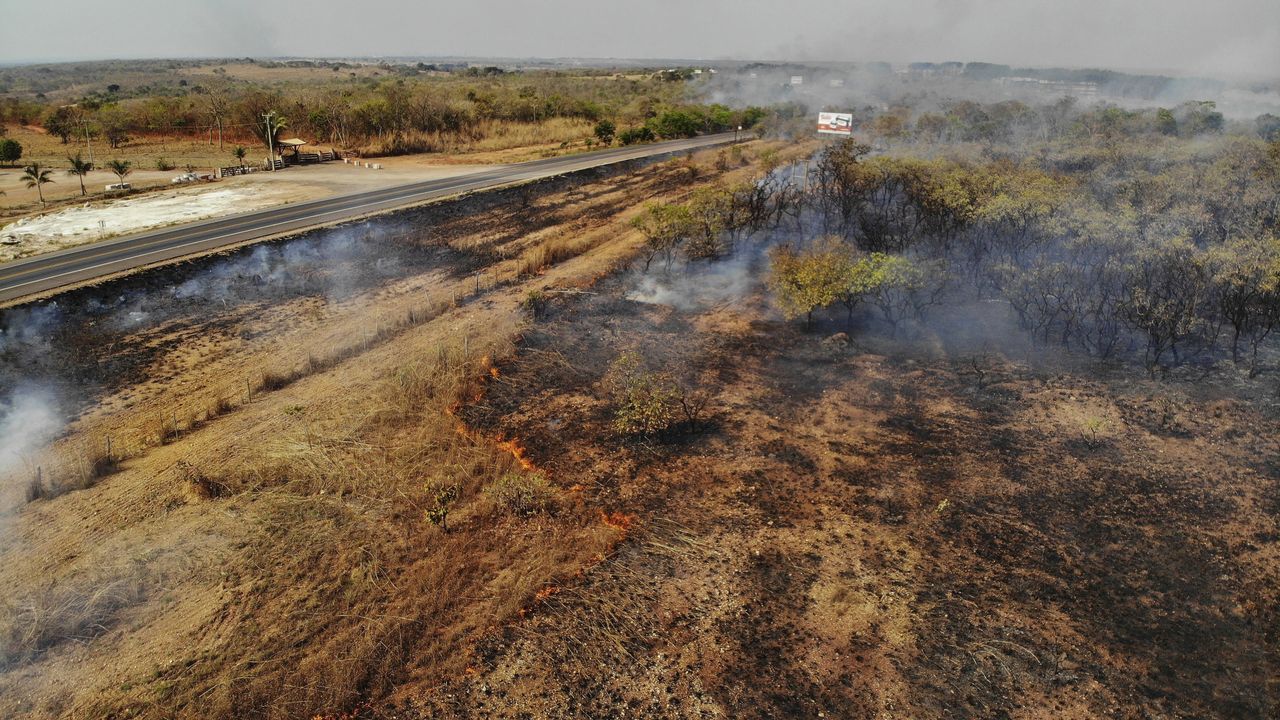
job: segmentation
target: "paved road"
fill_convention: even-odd
[[[503,166],[465,175],[379,189],[235,215],[80,246],[0,265],[0,305],[26,296],[197,253],[438,198],[647,157],[725,143],[734,139],[731,133],[620,148]]]

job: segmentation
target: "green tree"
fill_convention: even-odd
[[[945,273],[941,269],[900,255],[875,254],[873,259],[869,284],[869,301],[878,308],[895,333],[901,322],[909,318],[921,318],[927,308],[938,301],[942,286],[940,282],[930,283],[930,277],[945,278]]]
[[[100,110],[97,115],[97,121],[102,130],[103,135],[112,149],[117,149],[128,140],[129,119],[125,112],[113,104]]]
[[[854,258],[852,247],[832,236],[820,240],[813,246],[803,251],[797,251],[789,245],[783,245],[770,250],[771,263],[768,284],[783,315],[789,319],[804,316],[806,328],[812,326],[812,315],[815,310],[826,307],[840,299],[848,287]]]
[[[643,357],[638,352],[630,351],[622,354],[615,359],[604,379],[604,384],[615,406],[613,427],[619,434],[651,437],[669,429],[676,421],[680,405],[681,389],[668,374],[646,370]]]
[[[258,123],[257,130],[258,134],[268,146],[276,146],[281,131],[290,127],[287,118],[277,114],[270,114],[268,118]]]
[[[444,532],[448,532],[447,518],[453,506],[459,496],[459,488],[457,484],[446,483],[438,479],[428,483],[426,489],[431,500],[431,505],[426,508],[424,512],[427,520],[435,525],[439,525]]]
[[[63,144],[67,144],[71,136],[75,132],[76,118],[73,109],[67,106],[63,106],[50,111],[44,120],[43,127],[49,132],[59,137]]]
[[[647,252],[645,266],[645,271],[649,269],[653,259],[659,255],[664,255],[669,264],[672,259],[676,248],[691,232],[692,219],[688,206],[677,204],[667,204],[649,203],[641,214],[632,219],[631,225],[645,236]]]
[[[688,204],[688,238],[684,248],[684,255],[690,259],[706,259],[718,257],[727,251],[725,233],[737,231],[741,223],[739,209],[732,193],[722,186],[710,186],[695,190]]]
[[[1128,270],[1124,298],[1119,307],[1120,314],[1131,327],[1145,334],[1147,341],[1146,357],[1148,370],[1153,373],[1166,352],[1172,351],[1175,364],[1179,362],[1178,344],[1205,330],[1207,312],[1206,303],[1210,299],[1209,270],[1205,256],[1192,244],[1184,240],[1167,240],[1141,249]]]
[[[1273,237],[1236,240],[1209,250],[1207,258],[1212,277],[1214,301],[1221,318],[1228,324],[1232,332],[1231,348],[1233,361],[1241,363],[1240,343],[1243,339],[1251,347],[1250,376],[1256,376],[1259,370],[1258,357],[1260,346],[1280,324],[1280,239]]]
[[[655,138],[653,130],[646,126],[642,126],[635,128],[629,128],[621,132],[618,136],[619,142],[623,145],[630,145],[639,143],[652,142]]]
[[[650,127],[657,136],[665,138],[695,137],[702,128],[704,121],[691,109],[678,109],[665,112],[650,121]]]
[[[0,163],[11,165],[15,164],[21,157],[23,153],[23,149],[20,143],[10,138],[0,140]]]
[[[81,154],[77,153],[74,157],[68,155],[68,160],[70,165],[67,173],[78,178],[81,190],[82,196],[87,195],[84,183],[84,176],[93,169],[93,163],[83,160]]]
[[[108,169],[118,177],[120,183],[123,183],[126,176],[132,172],[131,162],[124,160],[114,159],[107,164]]]
[[[596,123],[593,131],[595,136],[600,142],[606,146],[612,144],[614,138],[616,133],[616,125],[610,119],[602,119]]]
[[[40,201],[43,206],[45,203],[42,190],[42,185],[54,182],[51,177],[52,172],[44,168],[36,161],[25,167],[21,179],[28,188],[36,187]]]
[[[244,167],[244,160],[248,152],[246,148],[242,146],[238,146],[233,150],[233,154],[236,158],[242,168]]]

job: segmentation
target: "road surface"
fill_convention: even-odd
[[[496,167],[470,174],[337,196],[152,231],[53,252],[0,265],[0,304],[8,304],[23,297],[203,252],[439,198],[643,158],[731,142],[733,133],[599,151]]]

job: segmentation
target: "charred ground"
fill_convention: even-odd
[[[606,510],[634,516],[631,539],[606,566],[548,596],[531,615],[482,646],[478,674],[447,688],[421,714],[472,717],[674,716],[679,717],[1265,717],[1275,709],[1276,643],[1276,419],[1217,387],[1164,385],[1096,367],[1030,367],[1001,358],[952,352],[930,350],[930,343],[867,339],[852,347],[772,318],[761,295],[742,305],[688,313],[629,301],[623,282],[557,305],[553,318],[527,335],[518,359],[470,416],[478,425],[525,438],[533,461],[555,477],[572,478]],[[656,368],[673,368],[714,394],[707,424],[650,442],[626,441],[613,432],[601,380],[616,355],[638,348]],[[1107,417],[1105,433],[1090,434],[1080,420],[1082,411]]]

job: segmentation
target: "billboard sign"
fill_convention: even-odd
[[[823,134],[829,134],[845,136],[852,136],[852,130],[853,117],[851,113],[820,112],[818,119],[818,133]]]

